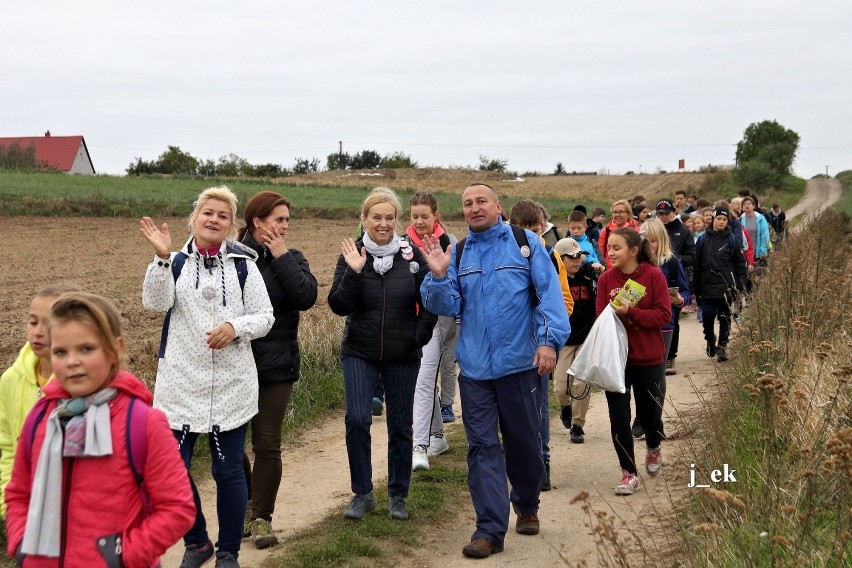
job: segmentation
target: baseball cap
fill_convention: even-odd
[[[555,244],[554,248],[559,256],[567,255],[573,257],[574,257],[580,254],[588,254],[588,252],[583,250],[580,246],[574,239],[566,237],[560,240]]]
[[[656,205],[656,211],[663,213],[669,213],[675,210],[672,200],[666,198],[658,201]]]

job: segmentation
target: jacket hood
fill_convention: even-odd
[[[151,405],[153,401],[153,396],[144,383],[127,370],[121,369],[109,386],[116,388],[118,391],[144,401],[147,405]],[[43,388],[43,394],[46,399],[66,399],[73,398],[62,387],[58,380],[52,380]]]
[[[38,361],[38,357],[34,352],[29,342],[26,342],[19,352],[18,356],[7,372],[15,373],[22,377],[26,378],[27,382],[35,386],[35,369]]]
[[[714,236],[727,238],[730,233],[731,235],[731,229],[730,225],[725,227],[722,231],[718,231],[714,229],[710,228],[705,231],[705,234]]]
[[[607,225],[611,231],[624,227],[632,228],[638,231],[639,227],[638,223],[635,219],[631,217],[627,223],[620,225],[615,224],[611,219]]]
[[[666,229],[669,230],[676,230],[682,227],[684,225],[683,224],[680,218],[676,217],[673,220],[668,223],[665,224]]]
[[[258,253],[251,247],[238,241],[228,238],[222,244],[224,247],[223,256],[234,258],[241,257],[249,260],[256,261],[258,257]],[[181,250],[189,256],[195,255],[194,242],[194,236],[191,235]]]

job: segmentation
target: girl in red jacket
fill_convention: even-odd
[[[607,246],[607,256],[613,268],[603,273],[599,279],[596,307],[598,316],[618,293],[629,278],[646,287],[645,295],[634,306],[623,302],[613,307],[626,329],[628,337],[628,355],[625,370],[626,393],[606,392],[613,443],[622,469],[622,478],[615,490],[616,495],[630,495],[640,487],[635,460],[631,423],[630,393],[633,389],[638,420],[646,433],[646,469],[651,476],[656,475],[661,468],[662,408],[654,394],[660,396],[664,361],[666,353],[661,328],[670,322],[672,316],[671,301],[666,278],[656,266],[649,242],[642,239],[636,230],[629,228],[619,228],[611,232]]]
[[[141,381],[120,367],[125,352],[118,311],[105,299],[82,291],[61,295],[52,306],[48,331],[55,380],[45,385],[43,401],[31,413],[21,435],[12,477],[6,491],[7,505],[8,552],[24,567],[146,567],[159,565],[159,557],[188,531],[195,519],[195,508],[188,478],[164,414],[148,407],[153,397]],[[126,441],[130,439],[129,427],[143,429],[146,450],[140,463],[142,486],[136,481]],[[128,419],[131,402],[145,417],[144,425]]]

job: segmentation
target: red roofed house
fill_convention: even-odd
[[[48,130],[43,137],[20,137],[0,138],[0,147],[7,147],[17,143],[22,150],[31,146],[35,147],[35,156],[37,163],[43,164],[45,168],[56,170],[71,174],[94,175],[95,171],[83,136],[52,136]]]

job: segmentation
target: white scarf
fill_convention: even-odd
[[[113,452],[109,402],[117,393],[117,389],[109,387],[84,398],[60,400],[58,405],[51,413],[48,419],[45,438],[37,460],[21,553],[26,554],[58,558],[60,553],[61,524],[62,460],[65,453],[65,440],[60,419],[64,417],[81,417],[85,412],[85,444],[79,457],[110,456]]]
[[[394,255],[400,250],[400,239],[394,232],[388,244],[384,245],[378,245],[370,238],[368,233],[365,232],[362,239],[365,247],[368,253],[373,256],[373,268],[378,274],[382,275],[392,267]]]

